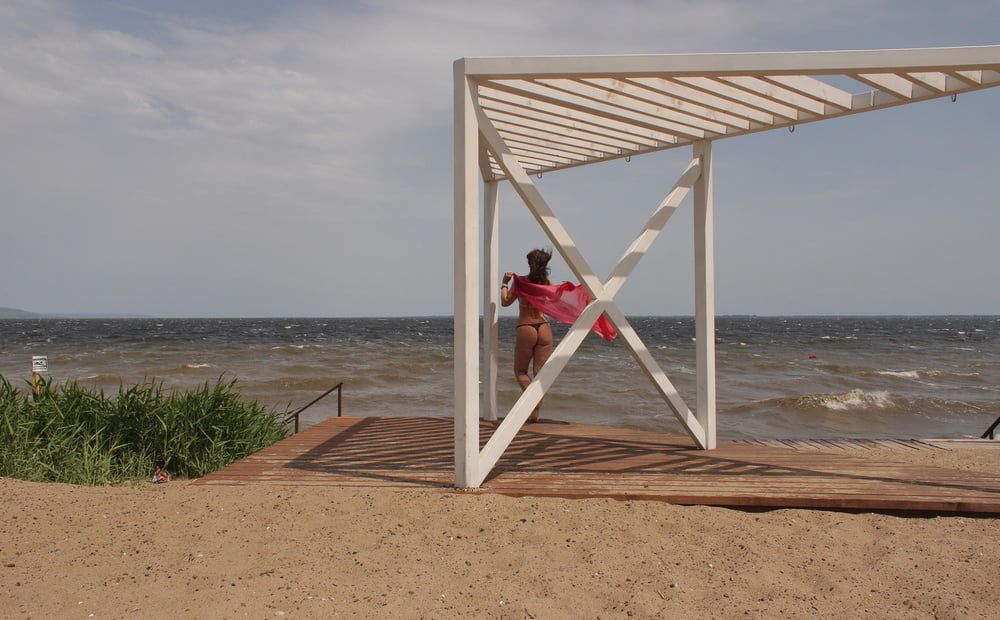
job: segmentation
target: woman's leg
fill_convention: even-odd
[[[522,391],[530,384],[531,379],[528,373],[529,365],[532,359],[538,332],[528,324],[517,328],[514,356],[514,373]]]
[[[550,324],[546,324],[539,326],[536,332],[536,341],[533,348],[532,357],[533,360],[532,371],[533,376],[537,376],[539,372],[551,355],[553,348],[553,337]],[[540,416],[541,399],[529,418],[529,421],[537,421]]]

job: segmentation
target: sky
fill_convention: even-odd
[[[452,61],[465,56],[861,49],[1000,44],[1000,2],[734,0],[598,2],[216,1],[4,0],[0,13],[0,305],[51,313],[127,313],[157,316],[420,316],[452,313]],[[894,109],[722,141],[714,146],[717,310],[720,314],[1000,314],[1000,197],[995,179],[1000,166],[999,88]],[[545,175],[537,184],[599,275],[607,274],[691,157],[687,148]],[[689,197],[618,297],[624,312],[635,315],[690,315],[694,308],[691,204]],[[501,190],[501,269],[524,273],[526,251],[550,245],[513,192]],[[573,277],[558,256],[552,264],[556,281]]]

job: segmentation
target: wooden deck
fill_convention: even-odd
[[[836,448],[838,441],[822,440],[777,442],[721,441],[717,450],[707,452],[694,449],[690,440],[648,432],[559,422],[544,422],[524,427],[479,492],[521,496],[655,500],[673,503],[741,507],[782,507],[984,513],[1000,513],[1000,476],[882,461],[852,455],[822,452],[821,446]],[[453,479],[453,421],[449,418],[331,418],[199,480],[197,484],[261,484],[417,488],[450,491]],[[947,449],[929,442],[885,440],[842,440],[840,447],[870,446],[921,449]],[[494,426],[483,422],[481,439],[484,444]]]

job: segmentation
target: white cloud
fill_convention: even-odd
[[[835,3],[795,1],[555,2],[493,3],[374,1],[355,8],[294,7],[258,22],[225,23],[216,16],[171,15],[166,2],[158,13],[138,14],[137,23],[151,26],[123,32],[82,22],[67,4],[16,0],[0,7],[0,138],[20,145],[0,174],[16,227],[26,204],[83,225],[85,211],[103,223],[89,233],[107,241],[127,227],[140,265],[161,276],[183,270],[195,271],[213,255],[211,247],[199,248],[199,265],[180,256],[166,267],[140,255],[168,252],[162,235],[121,223],[128,212],[150,224],[157,213],[170,213],[173,220],[152,227],[195,240],[239,232],[248,243],[226,246],[257,269],[249,286],[287,286],[287,265],[271,266],[259,256],[261,243],[272,243],[276,218],[304,237],[325,267],[301,266],[302,283],[324,278],[359,301],[343,313],[393,312],[393,305],[366,288],[330,272],[329,265],[345,265],[374,247],[396,247],[399,253],[420,258],[401,266],[390,257],[371,262],[372,277],[413,276],[431,267],[442,290],[449,290],[450,234],[439,229],[449,224],[451,63],[458,56],[770,49],[793,44],[808,33],[828,42],[832,33],[852,31],[861,10],[866,22],[879,23],[893,3],[853,0]],[[192,283],[190,290],[147,300],[150,307],[120,306],[130,298],[108,294],[116,305],[74,309],[192,312],[239,312],[241,295],[258,300],[247,290],[224,300]],[[64,310],[67,302],[16,281],[4,282],[40,309]],[[91,247],[78,247],[75,260],[104,269],[113,282],[117,267],[96,260]],[[415,311],[447,312],[448,304],[429,296],[415,300]],[[338,312],[343,297],[327,292],[316,311]],[[3,237],[2,261],[24,246]],[[346,235],[329,244],[319,231],[332,227]],[[264,303],[250,313],[278,311]],[[433,234],[444,241],[427,244]]]

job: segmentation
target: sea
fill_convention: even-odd
[[[299,408],[342,381],[344,416],[451,416],[453,411],[453,334],[451,317],[404,318],[124,319],[62,319],[0,320],[0,375],[28,389],[32,355],[47,355],[51,381],[74,381],[113,393],[123,384],[155,379],[171,389],[235,379],[242,394],[284,411]],[[1000,316],[866,317],[777,317],[731,316],[716,318],[718,425],[719,438],[930,437],[978,437],[1000,413]],[[544,400],[541,417],[680,434],[680,426],[621,342],[606,342],[591,333]],[[695,331],[692,317],[632,317],[630,321],[685,400],[693,407],[695,395]],[[512,406],[520,391],[511,372],[515,320],[502,318],[498,400],[502,414]],[[302,412],[303,427],[338,413],[335,393]],[[557,341],[566,327],[555,327]]]

